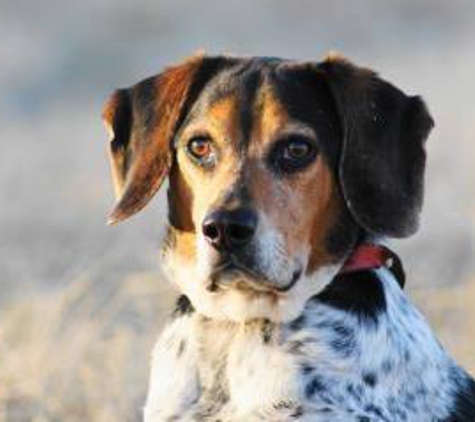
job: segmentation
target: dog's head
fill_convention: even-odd
[[[337,270],[348,253],[362,236],[405,237],[415,232],[421,207],[425,159],[424,142],[433,124],[421,98],[408,96],[367,69],[360,68],[339,57],[331,57],[319,63],[304,63],[272,58],[244,58],[196,56],[128,89],[118,90],[107,103],[103,116],[111,135],[111,159],[118,201],[111,215],[111,222],[118,222],[137,212],[146,205],[168,176],[169,182],[169,231],[163,249],[164,264],[173,281],[189,298],[197,310],[210,317],[242,321],[254,318],[267,318],[277,321],[288,320],[298,315],[309,298],[321,290]]]

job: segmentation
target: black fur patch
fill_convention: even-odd
[[[326,387],[324,381],[318,376],[314,376],[308,384],[306,385],[305,390],[305,396],[310,399],[311,398],[317,393],[321,393],[325,391]]]
[[[182,339],[179,343],[179,344],[177,352],[177,357],[180,357],[183,353],[185,349],[187,344],[186,340]]]
[[[354,384],[349,384],[346,386],[346,390],[351,397],[357,401],[360,402],[362,401],[365,391],[365,390],[361,384],[353,385]]]
[[[198,403],[197,409],[194,413],[192,420],[200,421],[205,420],[212,420],[218,422],[220,419],[215,418],[216,414],[230,401],[229,388],[226,381],[224,381],[225,376],[221,368],[216,375],[216,378],[212,385],[204,389]]]
[[[195,310],[193,306],[187,296],[183,295],[181,295],[177,300],[173,314],[173,316],[178,317],[178,316],[189,315],[195,312]]]
[[[130,141],[130,137],[132,128],[132,109],[129,91],[125,89],[117,90],[117,105],[112,124],[114,133],[114,137],[110,144],[112,155],[118,157],[123,157],[122,163],[117,162],[118,177],[120,178],[120,183],[124,183],[125,178],[130,165],[130,152],[128,149]]]
[[[361,271],[347,274],[341,274],[335,277],[333,281],[319,294],[314,298],[322,303],[348,312],[356,315],[362,319],[377,322],[378,316],[386,311],[386,301],[383,288],[381,282],[373,271]]]
[[[341,322],[336,322],[328,326],[333,330],[332,337],[330,341],[330,345],[334,351],[338,353],[343,356],[348,357],[355,353],[356,353],[357,345],[356,341],[355,334],[351,328],[345,325]]]
[[[475,421],[475,381],[469,378],[468,375],[463,374],[462,380],[459,373],[458,375],[454,375],[455,381],[459,387],[455,395],[455,400],[453,408],[449,417],[442,422],[471,422]],[[460,369],[456,369],[454,371],[460,371]]]
[[[377,383],[377,376],[375,373],[371,372],[363,374],[363,380],[365,384],[371,387],[374,387]]]
[[[315,368],[312,366],[308,364],[305,364],[301,366],[301,371],[303,375],[307,375],[313,372]]]
[[[276,410],[283,410],[292,411],[292,413],[289,417],[295,418],[303,415],[304,413],[303,407],[296,402],[289,400],[283,400],[279,402],[274,404],[273,407]]]
[[[289,329],[292,331],[298,331],[302,329],[306,323],[306,316],[303,314],[301,314],[301,315],[289,323]]]
[[[136,111],[133,115],[133,125],[134,131],[140,132],[140,138],[142,139],[149,135],[150,132],[154,130],[157,118],[155,107],[155,102],[157,94],[156,83],[156,76],[152,76],[138,83],[135,88],[130,90],[133,106]]]
[[[380,419],[376,419],[378,420],[388,422],[390,421],[386,418],[385,418],[381,409],[381,408],[373,404],[368,404],[370,405],[365,406],[364,410],[367,412],[372,414],[378,417]]]
[[[262,82],[263,74],[262,70],[263,66],[262,62],[258,61],[252,61],[250,66],[242,76],[242,88],[239,93],[240,99],[240,108],[239,113],[242,133],[241,146],[241,150],[247,149],[247,146],[250,139],[251,132],[255,118],[254,111],[252,106],[255,102],[258,90]]]
[[[383,374],[386,375],[387,375],[393,370],[394,366],[394,362],[388,359],[385,359],[382,364],[381,369]]]
[[[270,81],[277,96],[281,103],[285,105],[286,111],[291,119],[306,124],[313,128],[318,137],[318,148],[324,158],[335,175],[338,175],[338,162],[341,154],[342,140],[341,124],[334,101],[325,80],[312,67],[284,62],[275,68]]]
[[[264,344],[268,344],[271,340],[273,335],[274,329],[274,325],[271,321],[267,320],[265,320],[262,325],[261,330],[261,332],[262,340]]]

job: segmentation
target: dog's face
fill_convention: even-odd
[[[338,270],[343,259],[363,234],[406,236],[415,229],[420,206],[424,163],[423,142],[432,124],[423,104],[418,98],[408,97],[367,70],[357,68],[342,59],[331,59],[319,64],[301,63],[265,58],[242,59],[197,57],[127,90],[117,91],[106,107],[104,116],[113,138],[111,146],[116,187],[119,201],[112,215],[114,221],[124,219],[143,207],[157,190],[165,177],[169,175],[169,231],[163,247],[164,264],[172,280],[200,312],[210,317],[243,321],[255,318],[268,318],[275,321],[289,320],[297,316],[309,298],[319,292]]]

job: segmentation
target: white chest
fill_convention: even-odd
[[[273,325],[261,322],[242,325],[211,322],[194,314],[181,317],[168,326],[156,346],[145,416],[146,422],[177,421],[298,421],[369,422],[432,421],[434,416],[443,414],[450,399],[449,370],[451,363],[432,335],[419,313],[410,306],[393,280],[382,280],[386,285],[387,311],[377,325],[367,324],[348,314],[316,302],[306,308],[302,321],[296,325]]]

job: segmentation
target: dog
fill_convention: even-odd
[[[400,260],[385,244],[386,239],[407,237],[416,232],[424,193],[425,142],[434,123],[421,97],[408,95],[370,70],[333,54],[321,61],[302,62],[270,57],[196,56],[110,96],[102,115],[111,138],[110,149],[115,190],[118,198],[109,220],[112,225],[140,211],[168,178],[168,229],[160,252],[165,273],[181,294],[175,310],[154,348],[149,389],[144,412],[145,422],[172,421],[475,422],[475,382],[442,348],[424,319],[403,293],[404,273]]]

